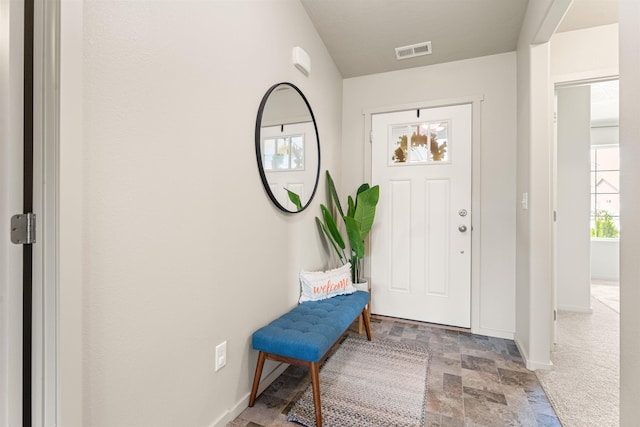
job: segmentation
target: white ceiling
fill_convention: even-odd
[[[366,75],[514,51],[529,0],[301,0],[303,5],[344,78]],[[615,0],[575,0],[559,30],[567,31],[617,22],[617,8]],[[394,48],[427,41],[432,41],[433,54],[409,59],[397,60]]]

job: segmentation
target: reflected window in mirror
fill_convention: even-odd
[[[267,136],[275,129],[273,128],[263,128],[263,134],[267,134],[262,138],[263,166],[266,171],[275,171],[304,170],[305,166],[304,159],[305,146],[304,144],[305,138],[304,134],[292,135],[284,135],[275,137]]]

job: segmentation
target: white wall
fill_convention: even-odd
[[[529,114],[530,108],[529,103],[530,61],[529,47],[528,42],[518,47],[517,56],[517,125],[516,193],[515,195],[516,223],[516,323],[515,340],[524,358],[529,358],[531,342],[531,330],[530,282],[529,278],[530,266],[530,248],[529,211],[522,206],[525,195],[528,201],[529,175],[529,153],[530,126]]]
[[[481,107],[480,168],[480,194],[475,194],[480,200],[480,226],[481,244],[479,252],[472,256],[480,257],[476,299],[472,308],[472,327],[475,332],[498,336],[512,337],[515,330],[514,284],[515,276],[515,190],[516,84],[515,53],[503,54],[425,67],[348,79],[344,81],[342,169],[341,189],[355,189],[366,179],[364,161],[365,139],[363,110],[370,109],[480,95],[484,97]]]
[[[619,239],[612,239],[600,238],[598,239],[592,239],[590,243],[590,273],[591,279],[613,281],[619,281],[619,268],[620,258]]]
[[[86,310],[83,304],[85,285],[85,246],[83,240],[84,192],[83,106],[83,3],[79,1],[63,1],[60,10],[60,109],[59,152],[58,263],[59,278],[58,301],[58,345],[59,375],[57,379],[59,392],[58,417],[60,426],[77,426],[86,424],[83,414],[87,396],[85,388],[86,360],[84,355],[85,333],[90,333],[89,327],[83,320]]]
[[[519,38],[517,53],[518,74],[517,79],[517,196],[519,201],[526,193],[528,204],[519,204],[516,217],[517,248],[516,257],[516,341],[529,369],[549,367],[553,311],[551,240],[551,146],[552,136],[550,119],[552,108],[552,92],[549,71],[549,39],[569,6],[570,0],[541,0],[529,3]]]
[[[553,83],[576,81],[618,75],[618,24],[602,26],[554,34],[551,40],[551,57],[550,70]]]
[[[81,361],[75,368],[63,363],[78,358],[77,352],[62,361],[61,375],[79,376],[81,383],[62,393],[62,405],[68,405],[68,420],[80,414],[82,426],[129,426],[224,425],[246,406],[256,360],[250,340],[253,331],[294,305],[298,299],[298,270],[324,267],[327,261],[314,222],[321,196],[302,215],[285,215],[273,206],[263,190],[257,168],[254,147],[254,128],[258,106],[264,92],[275,82],[289,81],[299,86],[308,98],[317,119],[322,153],[322,169],[338,167],[341,124],[341,77],[300,3],[283,0],[256,1],[112,2],[63,2],[63,15],[68,21],[63,30],[61,162],[61,273],[70,278],[70,283],[61,281],[61,298],[72,312],[80,315]],[[291,63],[292,47],[301,45],[310,55],[313,66],[310,77],[303,76]],[[73,317],[61,315],[62,351],[78,333]],[[214,373],[214,348],[227,340],[227,366]],[[69,120],[73,112],[78,114],[75,123]],[[67,226],[76,220],[76,232]],[[318,194],[325,194],[323,181]]]
[[[640,39],[640,2],[622,0],[619,4],[620,58],[620,138],[621,162],[621,189],[623,196],[623,202],[621,206],[621,226],[624,230],[620,240],[621,261],[620,270],[620,300],[621,304],[620,317],[621,324],[620,331],[621,354],[620,365],[620,427],[634,427],[640,418],[640,361],[640,349],[640,311],[638,307],[640,303],[640,263],[638,259],[640,236],[640,170],[637,166],[640,161],[640,122],[637,115],[640,110]]]
[[[12,215],[23,212],[22,196],[23,128],[23,37],[24,7],[21,1],[0,0],[0,225],[0,425],[20,425],[22,416],[22,253],[22,246],[11,244],[9,223]]]

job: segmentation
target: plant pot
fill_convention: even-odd
[[[369,284],[367,280],[362,280],[362,278],[360,283],[354,283],[353,285],[357,290],[369,292],[370,291],[369,286]]]

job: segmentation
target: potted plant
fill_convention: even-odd
[[[379,200],[379,185],[371,187],[366,182],[357,189],[355,199],[349,194],[347,201],[347,213],[343,211],[334,182],[328,170],[326,174],[329,194],[329,207],[321,204],[322,219],[316,217],[316,221],[321,228],[343,265],[349,262],[351,263],[352,281],[355,284],[363,283],[362,272],[365,253],[365,240],[372,227],[375,215],[376,207]],[[343,238],[341,228],[346,231],[347,239]]]

